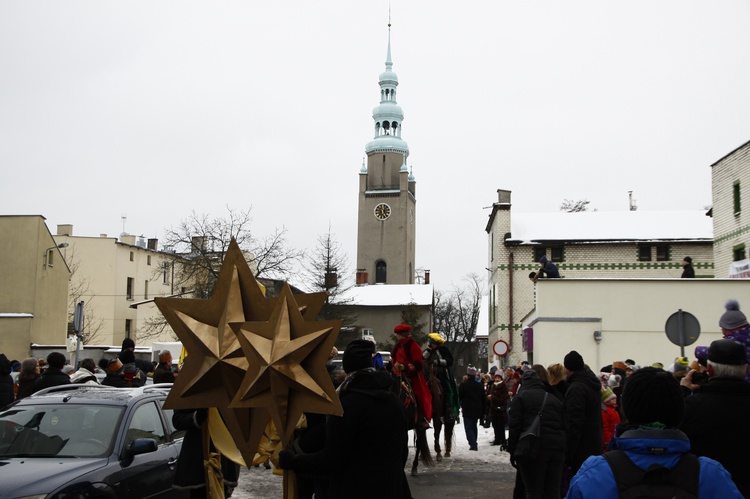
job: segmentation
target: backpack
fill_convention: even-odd
[[[657,464],[652,464],[646,471],[640,468],[632,462],[625,452],[618,450],[605,452],[604,456],[611,468],[618,487],[619,499],[633,499],[660,498],[673,499],[698,499],[700,463],[696,455],[685,453],[674,468],[669,469]]]

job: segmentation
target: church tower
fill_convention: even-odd
[[[403,111],[396,101],[398,82],[397,74],[392,71],[390,28],[389,22],[387,57],[384,72],[379,76],[380,104],[373,109],[374,139],[366,145],[365,151],[367,158],[360,171],[359,186],[357,257],[358,284],[413,284],[415,272],[416,199],[415,195],[416,182],[407,165],[409,150],[407,143],[401,138]]]

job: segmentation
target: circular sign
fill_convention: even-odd
[[[493,350],[494,354],[500,357],[506,356],[509,351],[509,347],[508,343],[503,340],[497,340],[493,345]]]
[[[690,313],[680,309],[669,317],[665,325],[665,331],[669,340],[676,345],[684,347],[696,342],[700,334],[700,325],[696,317]]]

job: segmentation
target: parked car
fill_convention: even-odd
[[[171,384],[145,386],[137,388],[115,388],[98,385],[65,385],[48,388],[5,407],[0,413],[0,498],[48,499],[173,497],[172,486],[175,466],[182,444],[183,431],[176,431],[171,424],[172,411],[161,408],[170,389]]]

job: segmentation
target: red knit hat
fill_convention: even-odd
[[[412,329],[410,325],[406,324],[398,324],[394,329],[394,333],[402,335],[407,336],[412,332]]]

